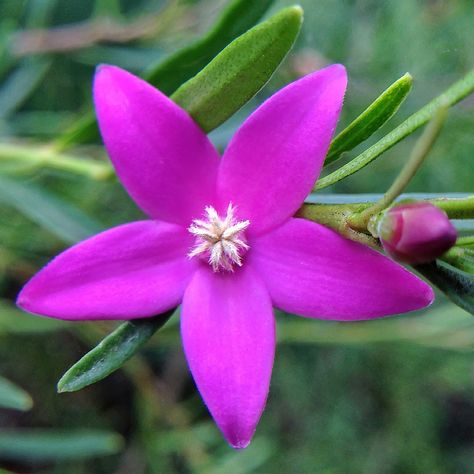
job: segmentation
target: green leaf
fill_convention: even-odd
[[[0,407],[5,408],[18,410],[23,411],[27,411],[33,407],[33,401],[29,394],[19,387],[8,380],[0,376]]]
[[[383,194],[376,193],[358,194],[340,194],[334,193],[328,194],[314,193],[309,195],[305,201],[306,203],[335,204],[361,204],[375,202],[379,200],[383,197]],[[471,194],[467,193],[405,193],[398,197],[398,200],[405,200],[409,199],[414,200],[428,200],[439,207],[443,208],[443,203],[445,207],[447,203],[455,202],[456,210],[460,208],[462,203],[471,200]]]
[[[0,336],[6,334],[30,335],[37,334],[43,334],[48,332],[60,330],[65,327],[66,323],[60,320],[49,318],[34,316],[18,309],[7,300],[0,299]]]
[[[224,11],[211,30],[199,40],[171,55],[166,59],[151,67],[145,74],[145,79],[166,94],[170,95],[180,86],[197,74],[219,53],[233,40],[244,33],[257,23],[270,6],[274,0],[233,0]]]
[[[474,280],[474,249],[464,248],[458,245],[456,245],[448,250],[440,259],[455,268],[463,272],[470,274],[472,279]]]
[[[345,165],[319,180],[314,188],[317,190],[325,188],[353,174],[369,164],[403,139],[431,120],[439,108],[443,106],[452,106],[474,91],[474,70],[471,70],[464,78],[455,83],[444,92],[421,109],[412,115],[397,127],[372,146]]]
[[[212,29],[201,39],[171,55],[163,61],[152,67],[143,75],[144,79],[165,93],[169,95],[185,82],[194,76],[202,69],[221,51],[233,40],[253,26],[265,13],[274,0],[234,0],[225,10]],[[65,133],[55,144],[58,150],[63,150],[75,144],[89,142],[100,138],[94,112],[90,111],[86,114]]]
[[[415,266],[415,269],[447,295],[454,303],[470,313],[474,316],[474,277],[451,268],[441,262],[437,261],[432,263]]]
[[[468,196],[460,198],[449,199],[446,197],[440,198],[437,202],[433,203],[445,211],[451,219],[474,219],[474,195],[468,195]]]
[[[456,242],[456,245],[468,249],[472,249],[474,252],[474,237],[472,234],[471,236],[459,237]]]
[[[99,232],[103,230],[101,225],[72,206],[52,195],[43,189],[30,184],[0,176],[0,203],[13,207],[36,223],[40,225],[65,242],[70,243],[75,243]]]
[[[122,366],[143,344],[149,340],[154,333],[164,325],[175,311],[171,310],[152,318],[131,321],[120,325],[117,329],[107,336],[93,349],[83,357],[67,371],[59,381],[57,385],[58,392],[70,392],[79,390],[104,378]]]
[[[4,83],[0,89],[0,118],[4,118],[21,106],[24,102],[41,82],[48,70],[51,64],[51,60],[43,58],[33,58],[31,59],[25,59],[19,67],[15,69]]]
[[[94,179],[101,180],[108,179],[114,176],[114,171],[109,161],[103,161],[81,156],[62,154],[54,151],[51,147],[29,146],[14,144],[0,143],[0,171],[6,171],[5,166],[12,168],[10,172],[20,171],[27,172],[35,171],[42,168],[51,169],[76,173]]]
[[[193,78],[183,85],[172,95],[172,99],[189,113],[205,132],[209,132],[225,121],[260,90],[268,80],[291,48],[299,32],[302,21],[302,9],[297,6],[284,9],[266,21],[253,28],[235,40],[227,47],[205,68]]]
[[[333,139],[329,150],[325,160],[324,166],[328,165],[340,158],[342,154],[351,150],[367,139],[390,119],[395,114],[410,92],[412,85],[412,76],[407,73],[388,88],[365,110],[347,127]]]
[[[21,461],[61,461],[73,459],[85,459],[117,453],[123,448],[123,440],[121,436],[113,432],[98,430],[57,431],[42,429],[22,429],[20,430],[3,430],[0,434],[0,458]]]

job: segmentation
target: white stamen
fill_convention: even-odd
[[[196,237],[195,245],[188,254],[190,258],[198,256],[202,256],[206,257],[214,272],[222,270],[233,271],[234,265],[242,266],[242,256],[249,248],[245,239],[244,232],[251,223],[247,220],[238,222],[234,215],[235,209],[230,202],[227,211],[226,216],[222,219],[218,214],[216,210],[211,206],[205,207],[206,219],[195,219],[192,224],[187,230]]]

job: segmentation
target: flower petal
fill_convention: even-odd
[[[185,255],[192,244],[192,238],[182,227],[172,224],[153,221],[141,221],[116,227],[84,241],[63,252],[31,279],[20,293],[17,303],[22,308],[30,312],[62,319],[76,320],[117,319],[129,319],[152,316],[178,305],[195,266]]]
[[[292,219],[277,229],[251,243],[253,264],[257,265],[260,273],[266,284],[275,306],[283,310],[304,316],[344,321],[361,320],[410,311],[422,308],[430,304],[434,297],[431,287],[401,266],[379,253],[363,245],[344,238],[335,232],[321,225],[301,219]]]
[[[205,206],[212,202],[215,191],[216,176],[219,159],[217,152],[204,134],[187,113],[159,91],[146,82],[119,68],[111,66],[102,66],[97,69],[94,84],[94,97],[97,116],[102,136],[108,152],[121,181],[137,204],[149,215],[157,219],[188,226],[192,219],[201,215]]]
[[[228,442],[235,448],[243,448],[248,445],[264,407],[269,388],[275,345],[275,324],[269,296],[263,284],[253,272],[247,264],[233,273],[213,273],[206,267],[196,272],[185,293],[181,314],[181,330],[184,347],[189,366],[197,386],[208,408]]]
[[[295,213],[312,188],[319,174],[339,116],[347,81],[344,66],[333,65],[292,83],[271,97],[248,118],[236,133],[223,156],[218,177],[218,193],[221,207],[225,207],[230,201],[236,205],[240,219],[248,219],[251,223],[247,234],[260,234],[280,224]]]

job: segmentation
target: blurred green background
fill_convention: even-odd
[[[312,473],[333,474],[474,473],[474,319],[440,295],[434,307],[427,311],[373,322],[351,324],[311,321],[287,315],[278,315],[278,346],[269,400],[252,445],[241,453],[228,448],[206,411],[188,374],[174,317],[125,368],[101,382],[78,393],[56,395],[55,384],[65,370],[115,326],[110,323],[59,323],[24,315],[11,304],[24,281],[87,228],[111,226],[141,217],[139,212],[118,184],[35,168],[24,168],[0,161],[0,374],[26,390],[35,401],[32,409],[26,393],[16,409],[0,409],[0,467],[15,472],[55,474],[104,473]],[[112,63],[137,73],[198,37],[210,27],[225,1],[77,0],[0,0],[0,143],[49,143],[67,129],[91,103],[91,81],[96,63]],[[221,148],[244,117],[271,93],[288,82],[327,63],[340,62],[347,66],[350,80],[340,128],[362,111],[380,92],[408,70],[415,78],[413,91],[397,116],[372,139],[376,139],[474,67],[473,29],[474,7],[472,0],[302,0],[306,20],[296,46],[269,83],[246,107],[210,135]],[[444,132],[425,166],[410,186],[410,191],[437,192],[473,192],[474,99],[470,97],[451,110]],[[366,193],[385,191],[412,147],[414,137],[396,146],[371,166],[331,188],[329,192]],[[68,26],[61,40],[43,49],[24,32],[38,28],[47,29]],[[77,149],[81,156],[99,156],[100,145],[87,145]],[[118,25],[118,42],[106,38],[111,25]],[[272,12],[294,2],[275,1]],[[0,393],[7,394],[9,388],[0,378]]]

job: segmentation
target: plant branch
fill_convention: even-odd
[[[380,200],[360,213],[355,214],[348,219],[349,225],[355,229],[361,231],[365,230],[371,217],[389,207],[402,193],[423,163],[431,150],[443,127],[447,114],[448,110],[446,106],[441,106],[436,112],[432,120],[422,135],[417,141],[409,159],[391,186]]]
[[[327,187],[351,175],[366,166],[406,137],[431,120],[440,106],[453,106],[474,91],[474,68],[462,79],[455,83],[440,95],[434,99],[421,109],[412,115],[397,127],[372,146],[345,165],[319,180],[315,188],[317,190]]]
[[[57,153],[50,149],[45,147],[40,148],[36,147],[12,144],[0,144],[0,161],[11,162],[23,166],[28,165],[33,169],[44,167],[64,171],[70,172],[99,180],[107,180],[114,176],[113,169],[109,163],[91,159],[86,157]]]
[[[445,211],[450,218],[455,219],[474,219],[474,195],[464,198],[454,198],[450,199],[446,198],[442,198],[430,200],[429,201],[433,204]]]

